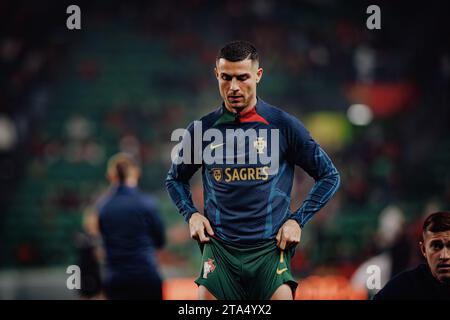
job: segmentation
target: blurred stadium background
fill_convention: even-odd
[[[95,200],[106,190],[105,167],[107,158],[120,150],[138,154],[143,166],[141,189],[156,195],[166,227],[167,245],[158,255],[167,299],[194,299],[196,295],[192,279],[198,273],[200,254],[197,246],[189,237],[188,228],[165,193],[164,180],[170,164],[170,133],[213,109],[221,101],[212,69],[217,50],[229,40],[244,39],[254,42],[259,50],[265,74],[258,93],[264,99],[299,117],[334,160],[342,175],[342,185],[336,197],[306,227],[293,262],[294,274],[300,281],[297,299],[368,299],[373,293],[365,290],[364,262],[371,258],[382,267],[384,281],[395,273],[421,261],[417,247],[423,217],[435,209],[450,209],[450,188],[449,79],[450,75],[449,32],[445,3],[428,2],[420,6],[384,1],[377,2],[324,0],[292,1],[258,0],[246,1],[145,1],[0,1],[0,247],[0,299],[78,299],[80,293],[66,289],[66,267],[81,262],[83,254],[95,244],[89,236],[89,217]],[[292,206],[296,209],[311,186],[313,180],[297,169]],[[66,9],[71,3],[81,6],[82,30],[70,31],[66,29]],[[366,8],[370,3],[381,6],[381,30],[368,30]],[[192,188],[197,207],[203,208],[200,178],[197,173]]]

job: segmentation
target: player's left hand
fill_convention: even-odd
[[[297,245],[300,241],[301,235],[301,230],[300,226],[297,221],[293,220],[294,219],[289,219],[281,226],[277,234],[276,238],[277,242],[277,246],[282,250],[284,250],[289,247],[293,245]]]

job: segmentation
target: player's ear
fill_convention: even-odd
[[[115,177],[116,179],[116,177],[113,171],[111,170],[107,170],[106,174],[105,175],[107,180],[110,184],[114,184],[116,180]]]
[[[214,73],[216,78],[219,79],[219,74],[216,66],[214,69]]]
[[[263,74],[263,70],[262,68],[258,68],[256,75],[256,82],[259,83],[261,79]]]
[[[135,168],[135,173],[137,180],[139,180],[141,176],[141,169],[138,167]]]
[[[423,241],[420,241],[419,244],[421,251],[422,255],[426,258],[426,254],[425,245]]]

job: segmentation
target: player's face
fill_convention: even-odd
[[[263,69],[259,67],[258,63],[248,59],[236,62],[232,62],[222,58],[216,64],[215,73],[218,81],[220,94],[228,110],[242,111],[248,107],[253,107],[256,103],[256,87],[262,76]]]
[[[439,232],[435,233],[428,231],[424,233],[424,240],[421,244],[421,249],[423,254],[427,260],[429,266],[434,277],[440,281],[449,285],[450,285],[450,229],[449,231]]]

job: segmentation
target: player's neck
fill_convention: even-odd
[[[256,96],[245,108],[239,109],[231,108],[233,107],[229,106],[225,103],[225,108],[229,111],[233,113],[238,113],[243,114],[249,111],[256,106],[257,100]]]
[[[126,180],[125,185],[130,188],[136,188],[138,184],[138,180],[134,178],[130,177],[127,179]]]
[[[121,183],[117,181],[116,181],[112,184],[116,186],[116,187],[123,186],[127,187],[128,188],[136,188],[138,185],[138,180],[133,178],[128,178],[123,182]]]

